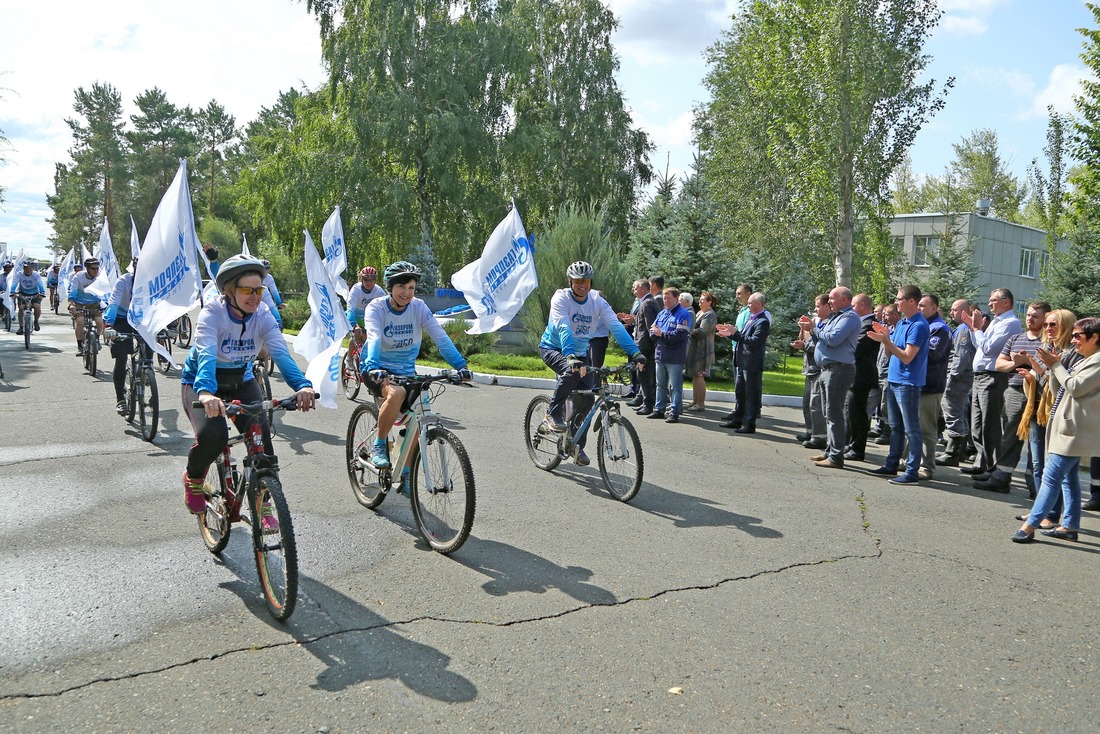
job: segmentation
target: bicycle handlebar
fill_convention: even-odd
[[[445,381],[455,385],[464,385],[470,387],[474,386],[458,376],[457,371],[451,370],[442,370],[437,375],[420,375],[404,376],[387,373],[387,378],[393,383],[402,387],[418,386],[422,387],[430,384],[434,382]]]
[[[224,402],[227,417],[242,413],[258,414],[270,410],[280,410],[293,411],[298,409],[297,402],[297,395],[292,395],[283,399],[271,401],[266,400],[250,403],[242,403],[238,401]],[[192,407],[198,409],[204,408],[202,401],[193,401]]]

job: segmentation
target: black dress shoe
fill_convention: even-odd
[[[738,429],[742,426],[741,422],[731,418],[724,421],[721,424],[722,427]]]
[[[803,446],[808,449],[823,450],[827,448],[827,444],[824,440],[818,439],[812,439],[807,441],[803,442]]]
[[[972,475],[972,478],[975,483],[980,482],[987,482],[991,476],[991,472],[984,472]]]
[[[812,439],[811,434],[805,433],[799,433],[795,435],[795,439],[800,442],[804,442]]]
[[[665,417],[662,411],[653,410],[644,416],[648,419],[662,419]]]
[[[1016,543],[1029,543],[1034,540],[1034,536],[1025,532],[1024,530],[1019,530],[1012,536],[1011,540]]]
[[[678,423],[679,419],[678,414],[672,413],[665,419],[666,423]]]
[[[1052,537],[1058,539],[1070,541],[1078,541],[1078,532],[1074,531],[1062,530],[1058,528],[1047,530],[1039,530],[1045,536]]]
[[[848,460],[857,461],[865,461],[864,454],[849,450],[844,453],[844,459]]]
[[[873,440],[876,445],[890,445],[890,438],[884,435],[880,435]]]
[[[653,411],[653,406],[647,406],[643,404],[643,405],[639,407],[635,410],[636,414],[644,416]]]
[[[898,473],[898,469],[891,470],[884,466],[878,468],[867,470],[866,473],[876,476],[896,477]]]
[[[753,434],[757,431],[754,426],[749,426],[745,425],[735,429],[735,433],[742,434]]]
[[[979,467],[973,465],[961,467],[960,471],[965,474],[975,475],[978,474],[985,473],[985,471]]]
[[[1092,497],[1086,502],[1082,504],[1081,509],[1088,511],[1100,511],[1100,497]]]
[[[633,408],[637,408],[642,406],[644,402],[644,399],[640,399],[635,397],[627,402],[626,405]]]

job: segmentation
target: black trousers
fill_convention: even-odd
[[[183,406],[192,423],[196,437],[196,442],[189,451],[187,465],[187,476],[196,479],[204,478],[209,467],[223,451],[229,440],[228,425],[223,417],[208,418],[202,408],[193,408],[193,403],[198,399],[192,385],[184,384],[182,388]],[[219,389],[215,394],[225,402],[238,400],[244,403],[260,402],[264,398],[255,379],[240,383],[239,388],[232,390]],[[243,433],[254,423],[260,423],[262,428],[265,454],[274,454],[266,413],[261,412],[257,415],[241,413],[231,419],[239,432]]]

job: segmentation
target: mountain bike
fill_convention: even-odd
[[[622,414],[618,400],[629,390],[629,375],[631,367],[630,363],[617,367],[587,367],[588,372],[600,378],[601,386],[575,390],[570,395],[589,394],[594,396],[593,404],[575,433],[570,420],[566,432],[555,432],[545,419],[551,398],[544,395],[536,396],[528,406],[524,420],[525,440],[530,457],[536,466],[550,472],[573,454],[576,436],[592,425],[597,433],[597,457],[599,470],[607,491],[617,500],[627,502],[635,497],[640,488],[644,469],[644,463],[641,443],[634,427]]]
[[[55,314],[59,314],[60,297],[56,286],[50,286],[50,304]]]
[[[361,358],[361,349],[362,345],[358,343],[353,333],[349,341],[348,349],[341,364],[340,382],[345,395],[350,400],[355,400],[361,388],[362,382],[362,377],[359,371],[359,366]]]
[[[115,334],[115,339],[125,339],[131,341],[131,349],[127,363],[125,383],[126,421],[137,426],[143,439],[151,443],[157,433],[159,414],[159,398],[151,351],[138,335],[129,333]]]
[[[378,407],[374,401],[358,404],[349,421],[346,443],[347,468],[353,492],[359,503],[368,508],[377,507],[396,483],[399,492],[409,497],[418,531],[432,549],[444,554],[453,552],[462,546],[471,531],[476,505],[473,470],[466,450],[457,437],[442,425],[442,416],[431,409],[432,403],[447,388],[443,383],[464,384],[455,372],[445,370],[437,375],[389,376],[390,380],[407,390],[407,407],[389,434],[391,467],[378,469],[368,459],[377,433]],[[394,446],[398,446],[397,459],[392,459]]]
[[[95,377],[97,373],[97,359],[100,348],[100,342],[99,335],[95,320],[95,310],[85,307],[80,309],[83,315],[84,322],[83,335],[84,350],[83,359],[84,367],[91,376]]]
[[[250,527],[254,554],[261,587],[270,612],[278,621],[289,618],[295,607],[298,583],[298,569],[296,545],[291,517],[281,484],[277,457],[264,452],[263,430],[259,422],[255,422],[243,433],[231,437],[219,460],[212,463],[205,476],[206,511],[198,519],[200,533],[207,548],[217,556],[227,546],[232,523],[245,522]],[[297,396],[292,396],[279,401],[266,401],[242,404],[238,400],[225,405],[227,415],[249,414],[256,415],[272,410],[297,410]],[[231,447],[244,443],[247,450],[239,472]],[[201,408],[203,403],[196,401],[192,407]]]
[[[17,294],[15,295],[18,305],[18,310],[20,322],[19,332],[24,336],[25,349],[29,350],[34,323],[33,302],[33,296]]]

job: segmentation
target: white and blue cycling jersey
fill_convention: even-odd
[[[252,364],[262,347],[266,346],[269,354],[278,366],[285,382],[297,391],[305,387],[312,387],[292,357],[274,316],[266,305],[261,303],[256,312],[240,320],[231,314],[223,296],[219,295],[206,303],[199,315],[195,328],[194,341],[184,365],[181,377],[182,385],[192,385],[196,393],[216,393],[218,389],[217,369],[244,370],[242,383],[253,379]]]
[[[369,292],[365,290],[361,282],[356,284],[350,289],[346,313],[349,324],[352,328],[363,325],[366,306],[373,300],[384,297],[386,293],[376,283]]]
[[[105,323],[113,325],[120,312],[124,320],[128,311],[132,295],[132,290],[134,279],[134,273],[127,272],[122,275],[116,283],[108,302],[108,306],[104,316]]]
[[[632,357],[639,351],[636,343],[619,321],[610,305],[601,297],[590,291],[582,301],[576,301],[570,288],[559,289],[552,298],[547,326],[540,340],[539,347],[558,351],[567,356],[582,356],[587,353],[589,340],[598,334],[597,329],[606,329],[624,351]]]
[[[415,297],[403,311],[397,311],[391,308],[389,297],[372,300],[366,307],[364,316],[366,343],[362,352],[360,368],[363,372],[381,369],[398,376],[410,376],[415,374],[415,365],[422,341],[422,334],[426,332],[449,365],[456,370],[466,368],[466,362],[424,302]]]
[[[99,295],[86,292],[86,289],[95,282],[96,278],[89,277],[87,273],[83,271],[75,274],[72,278],[68,296],[68,300],[81,305],[96,305],[102,302]]]
[[[29,276],[20,272],[11,274],[10,293],[15,294],[20,294],[29,296],[34,295],[45,295],[45,288],[41,276],[36,272],[32,272]]]
[[[262,298],[262,302],[266,304],[279,325],[282,326],[283,320],[278,308],[283,302],[274,281],[273,277],[269,273],[264,276],[262,283],[265,289]]]
[[[57,286],[59,279],[59,273],[51,271],[47,277],[46,282],[46,286]]]

